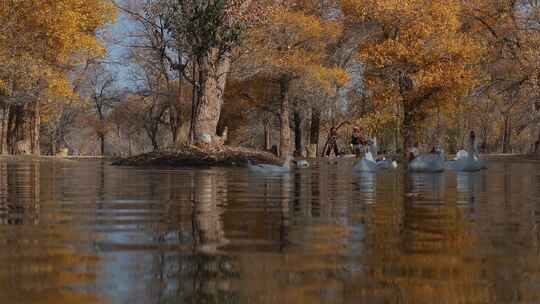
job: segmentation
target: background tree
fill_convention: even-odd
[[[487,54],[482,63],[482,68],[487,76],[479,87],[476,96],[488,99],[493,106],[493,110],[497,113],[492,122],[494,141],[491,145],[496,147],[503,152],[510,152],[512,136],[517,137],[524,133],[534,134],[533,138],[536,138],[538,115],[534,105],[538,97],[538,73],[540,38],[537,28],[539,20],[540,4],[536,1],[505,0],[501,1],[474,1],[466,4],[464,13],[467,26],[478,35],[486,49]]]
[[[90,69],[90,74],[88,78],[89,93],[89,101],[91,104],[95,115],[94,126],[96,134],[99,140],[100,150],[101,156],[105,156],[105,138],[109,130],[108,115],[115,102],[118,102],[118,90],[116,86],[116,76],[108,70],[103,64],[95,63]]]
[[[479,72],[477,66],[483,53],[481,46],[474,36],[464,30],[460,15],[463,9],[460,1],[394,1],[344,0],[347,13],[351,16],[376,25],[371,30],[374,36],[372,40],[362,45],[359,57],[370,66],[367,71],[367,85],[371,90],[376,101],[390,104],[398,101],[401,108],[401,135],[403,139],[403,152],[407,150],[417,138],[417,133],[426,119],[427,110],[441,104],[458,104],[478,83]]]
[[[100,30],[115,18],[115,9],[109,1],[101,0],[89,2],[83,5],[77,0],[42,1],[30,0],[28,1],[4,1],[0,6],[0,23],[2,27],[0,38],[0,102],[2,106],[2,152],[14,153],[23,152],[39,154],[39,128],[41,119],[40,104],[51,99],[68,97],[73,94],[69,77],[69,71],[89,57],[103,56],[105,51],[97,37]]]
[[[313,14],[313,3],[308,1],[303,3],[291,2],[274,6],[270,12],[265,22],[254,28],[249,34],[248,46],[243,55],[245,59],[237,66],[242,69],[242,77],[264,77],[279,84],[280,118],[280,140],[279,151],[282,156],[289,154],[291,137],[290,128],[290,104],[293,81],[303,78],[310,81],[318,88],[330,90],[333,85],[346,82],[347,74],[341,69],[337,67],[324,65],[325,48],[326,44],[336,40],[341,30],[340,23],[330,20],[322,20],[320,16]]]

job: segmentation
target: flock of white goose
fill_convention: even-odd
[[[479,171],[487,168],[485,160],[479,159],[477,155],[463,150],[459,151],[454,159],[450,160],[446,160],[444,151],[440,150],[435,153],[423,153],[418,155],[409,163],[408,170],[412,172],[437,173],[449,170],[460,172],[470,172]],[[382,170],[396,169],[398,166],[398,162],[388,159],[376,160],[373,155],[377,155],[377,141],[373,139],[368,147],[368,150],[360,160],[355,163],[352,169],[356,172],[375,172]],[[255,164],[248,161],[248,169],[253,172],[260,173],[286,173],[291,171],[291,163],[294,163],[297,168],[309,168],[309,163],[305,160],[294,161],[290,155],[282,165],[262,164]]]

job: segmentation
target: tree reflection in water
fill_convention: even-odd
[[[352,175],[346,162],[314,164],[310,169],[276,176],[252,175],[242,168],[182,170],[118,168],[99,162],[47,161],[0,161],[0,300],[18,303],[520,303],[539,303],[540,268],[539,253],[540,171],[534,164],[493,163],[487,172],[468,174],[405,174],[399,171],[380,172],[369,176]]]
[[[47,182],[41,183],[42,174],[53,175],[55,167],[48,165],[44,167],[37,161],[0,161],[0,299],[2,303],[100,303],[99,299],[89,291],[96,275],[90,270],[98,262],[98,258],[90,252],[69,245],[82,240],[73,227],[53,224],[56,219],[56,215],[44,211],[51,199],[49,190],[51,185]]]

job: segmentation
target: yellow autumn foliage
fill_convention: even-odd
[[[72,93],[68,72],[73,65],[79,64],[84,60],[105,55],[106,50],[97,37],[98,33],[109,23],[115,21],[116,11],[112,3],[106,0],[57,0],[53,1],[31,0],[13,0],[0,3],[0,85],[9,93],[19,90],[39,89],[41,85],[45,89],[44,94],[51,97],[69,97]]]
[[[372,31],[372,38],[365,42],[359,50],[359,59],[367,64],[366,79],[366,86],[371,92],[375,103],[386,105],[389,112],[395,112],[395,103],[399,104],[410,116],[413,121],[405,122],[404,128],[420,129],[428,111],[436,106],[450,110],[476,87],[483,78],[479,64],[485,53],[485,48],[473,33],[464,30],[461,18],[464,7],[463,2],[457,0],[343,0],[344,13],[360,24],[375,24],[377,29]],[[412,87],[402,95],[399,83],[400,75],[406,75],[412,82]],[[413,130],[408,130],[403,136],[412,135]]]
[[[343,30],[341,23],[333,20],[325,20],[314,12],[313,5],[310,1],[291,1],[284,4],[275,6],[268,15],[265,23],[252,29],[249,33],[247,46],[251,50],[247,57],[250,65],[254,65],[266,75],[273,79],[286,75],[292,78],[306,77],[312,80],[324,90],[328,90],[337,84],[341,85],[347,82],[348,76],[344,70],[338,67],[326,64],[326,47],[338,39]]]

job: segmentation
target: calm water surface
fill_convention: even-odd
[[[405,176],[399,172],[387,172],[374,175],[353,175],[350,162],[327,163],[288,175],[267,177],[250,174],[244,169],[179,170],[120,168],[94,161],[10,160],[0,160],[0,303],[337,303],[540,303],[540,164],[492,162],[488,171],[472,174],[453,173]]]

